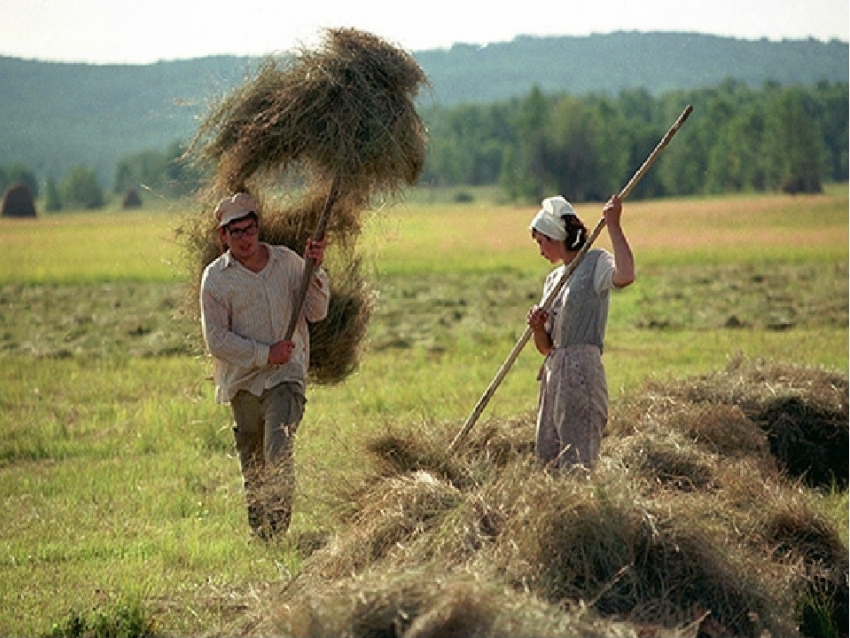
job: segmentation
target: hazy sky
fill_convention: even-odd
[[[478,0],[232,0],[0,0],[0,55],[35,59],[106,63],[141,63],[224,54],[260,56],[311,43],[322,28],[344,26],[367,30],[411,51],[449,47],[454,43],[483,44],[510,40],[517,35],[586,35],[624,30],[698,32],[749,39],[849,39],[850,13],[847,0],[509,0],[501,2]]]

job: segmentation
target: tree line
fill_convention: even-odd
[[[142,189],[154,192],[163,197],[178,197],[188,195],[196,191],[202,183],[203,175],[186,156],[186,144],[175,141],[164,151],[149,150],[127,156],[119,161],[111,189],[114,196],[125,198],[129,192],[138,193]],[[104,206],[110,195],[98,179],[96,172],[91,168],[83,164],[72,167],[59,181],[51,175],[47,177],[44,189],[44,209],[49,212],[57,212],[63,210],[97,209]],[[41,189],[35,172],[20,162],[7,166],[0,166],[0,194],[13,184],[24,184],[35,199],[41,194]]]
[[[463,105],[450,108],[432,108],[423,115],[429,127],[431,146],[422,181],[427,184],[456,185],[500,185],[510,199],[534,199],[556,192],[576,201],[601,201],[620,189],[625,179],[637,169],[688,103],[695,110],[665,154],[665,161],[640,182],[632,197],[649,197],[755,191],[819,192],[825,182],[845,182],[848,177],[848,84],[823,82],[811,87],[784,87],[772,82],[757,90],[732,79],[714,88],[673,92],[655,98],[646,90],[627,90],[615,96],[593,95],[578,97],[566,93],[547,95],[535,86],[523,98],[485,105]]]
[[[638,168],[688,103],[694,106],[694,112],[665,153],[665,159],[636,186],[632,198],[713,194],[750,191],[819,192],[824,183],[848,180],[848,84],[823,82],[811,87],[789,86],[767,83],[759,90],[732,79],[712,88],[673,92],[657,97],[642,89],[579,97],[566,93],[546,94],[536,85],[523,97],[500,102],[426,108],[421,113],[429,131],[429,151],[420,183],[427,186],[499,186],[511,201],[538,200],[547,194],[559,193],[576,202],[605,200]],[[163,151],[151,150],[127,156],[118,163],[112,190],[116,196],[143,187],[168,198],[190,194],[202,184],[204,176],[185,157],[185,144],[176,141]],[[80,165],[58,180],[47,177],[44,198],[47,211],[100,208],[108,198],[93,169]],[[35,172],[20,163],[0,168],[0,193],[13,183],[25,183],[36,198],[41,191]]]

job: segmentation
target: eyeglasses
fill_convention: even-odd
[[[250,225],[240,228],[234,228],[228,227],[228,233],[230,237],[236,240],[242,239],[241,238],[246,235],[249,236],[255,236],[258,232],[258,223],[253,221]]]

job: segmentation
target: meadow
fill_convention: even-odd
[[[31,220],[0,220],[0,500],[0,635],[17,636],[58,635],[255,635],[267,629],[265,609],[298,576],[310,554],[346,525],[339,520],[340,489],[370,472],[357,443],[372,432],[414,430],[424,436],[458,430],[524,329],[524,313],[537,299],[549,265],[540,258],[526,228],[534,209],[478,201],[462,204],[411,201],[372,212],[359,241],[371,275],[376,307],[359,369],[341,384],[311,387],[297,450],[299,490],[292,532],[284,543],[263,544],[249,538],[237,461],[233,453],[228,409],[214,404],[210,361],[204,354],[188,284],[190,270],[175,230],[192,203],[162,202],[135,212],[70,213]],[[818,196],[748,196],[627,203],[624,225],[637,258],[638,282],[613,298],[604,358],[613,406],[628,404],[649,383],[687,384],[684,380],[722,370],[743,360],[808,367],[846,377],[848,364],[848,189],[841,184]],[[486,411],[481,426],[528,420],[535,406],[538,357],[529,346],[522,353]],[[847,553],[846,490],[807,497],[838,526]],[[599,217],[599,206],[583,205],[577,211],[591,225]],[[534,432],[527,426],[518,436],[530,442]]]

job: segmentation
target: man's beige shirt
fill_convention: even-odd
[[[315,269],[301,315],[292,338],[295,344],[291,360],[286,365],[268,365],[267,361],[271,345],[284,338],[301,285],[304,269],[304,259],[287,247],[262,244],[269,249],[269,262],[261,272],[255,273],[241,265],[228,251],[207,266],[202,277],[200,297],[202,327],[204,338],[215,365],[216,402],[227,403],[242,389],[258,396],[265,390],[284,382],[297,382],[304,389],[309,362],[309,334],[308,323],[323,320],[327,314],[330,295],[328,275],[320,268]]]

